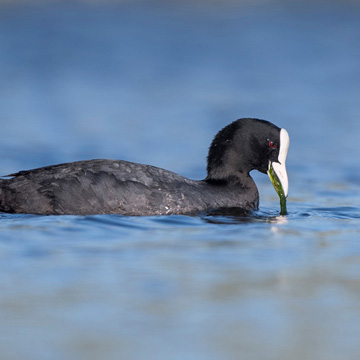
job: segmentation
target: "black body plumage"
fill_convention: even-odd
[[[246,210],[257,209],[259,201],[258,190],[249,173],[253,168],[266,173],[269,160],[277,157],[277,152],[267,146],[270,138],[274,141],[279,141],[280,129],[269,122],[255,119],[240,119],[227,126],[216,135],[209,149],[207,172],[206,179],[198,181],[189,179],[169,171],[157,167],[118,160],[93,160],[73,162],[24,171],[9,175],[9,179],[0,179],[0,211],[11,213],[54,214],[112,214],[135,215],[192,214],[207,210],[221,208],[240,208]]]

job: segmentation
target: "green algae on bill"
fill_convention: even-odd
[[[276,173],[273,168],[272,163],[271,163],[269,167],[268,174],[271,181],[280,199],[280,215],[287,215],[286,198],[283,187]]]

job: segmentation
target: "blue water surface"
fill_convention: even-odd
[[[0,174],[67,161],[96,158],[124,159],[159,166],[198,180],[205,176],[207,150],[213,136],[221,128],[239,117],[261,117],[287,129],[291,138],[288,166],[290,185],[287,216],[279,216],[280,202],[266,175],[253,173],[260,192],[260,209],[252,214],[142,217],[107,216],[44,216],[0,214],[0,358],[9,360],[118,359],[262,359],[360,359],[360,164],[358,148],[360,141],[360,27],[358,2],[234,1],[203,1],[186,2],[134,1],[0,2]]]

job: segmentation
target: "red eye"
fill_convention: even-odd
[[[271,148],[275,148],[276,146],[276,145],[273,141],[269,141],[269,147]]]

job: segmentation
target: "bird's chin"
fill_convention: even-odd
[[[268,174],[268,166],[265,168],[258,169],[258,171],[264,174]]]

